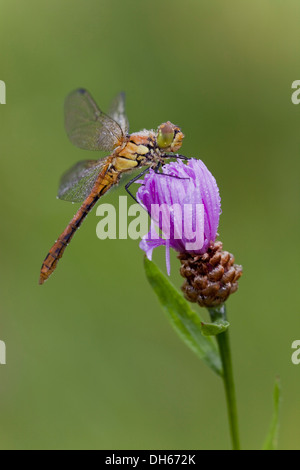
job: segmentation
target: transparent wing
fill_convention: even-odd
[[[66,99],[65,104],[65,126],[67,134],[72,143],[78,147],[88,150],[101,150],[110,151],[120,144],[124,137],[123,132],[119,124],[112,118],[103,113],[98,107],[88,91],[83,89],[78,89],[70,94]]]
[[[66,201],[82,203],[91,192],[98,176],[106,163],[106,161],[85,160],[87,161],[80,161],[62,176],[58,193],[58,198]]]
[[[128,134],[129,130],[129,123],[125,110],[125,93],[121,91],[114,99],[111,104],[108,114],[111,118],[119,124],[122,130],[125,135]]]

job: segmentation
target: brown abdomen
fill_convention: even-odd
[[[39,284],[41,285],[48,279],[55,269],[59,260],[62,256],[66,248],[72,239],[77,230],[81,225],[84,220],[101,196],[105,194],[114,184],[118,182],[118,173],[114,171],[107,171],[107,166],[106,169],[100,173],[92,191],[64,231],[50,250],[43,263],[40,274]]]

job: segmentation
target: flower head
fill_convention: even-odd
[[[180,253],[199,254],[204,254],[216,239],[221,209],[221,203],[218,186],[215,179],[201,160],[192,159],[186,164],[179,160],[163,166],[163,173],[159,174],[152,170],[145,178],[137,193],[138,200],[144,206],[151,216],[151,230],[142,240],[140,246],[146,253],[151,260],[153,249],[161,245],[166,246],[168,272],[170,272],[169,247]],[[159,235],[155,228],[159,229]]]

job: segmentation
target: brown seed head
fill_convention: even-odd
[[[181,266],[180,273],[186,280],[182,288],[186,299],[192,302],[196,302],[202,307],[215,307],[225,302],[230,294],[234,293],[238,288],[238,280],[242,274],[242,266],[234,264],[234,256],[228,252],[222,250],[223,246],[220,241],[212,243],[207,252],[202,255],[193,255],[186,253],[179,254],[178,257],[181,262]]]

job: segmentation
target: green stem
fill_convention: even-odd
[[[240,445],[238,423],[238,419],[235,389],[231,356],[230,343],[229,330],[225,330],[227,331],[216,336],[219,348],[223,366],[223,378],[226,395],[227,404],[229,421],[233,450],[240,450]],[[226,306],[224,304],[218,307],[209,309],[210,314],[213,322],[219,319],[227,320],[226,313]]]

